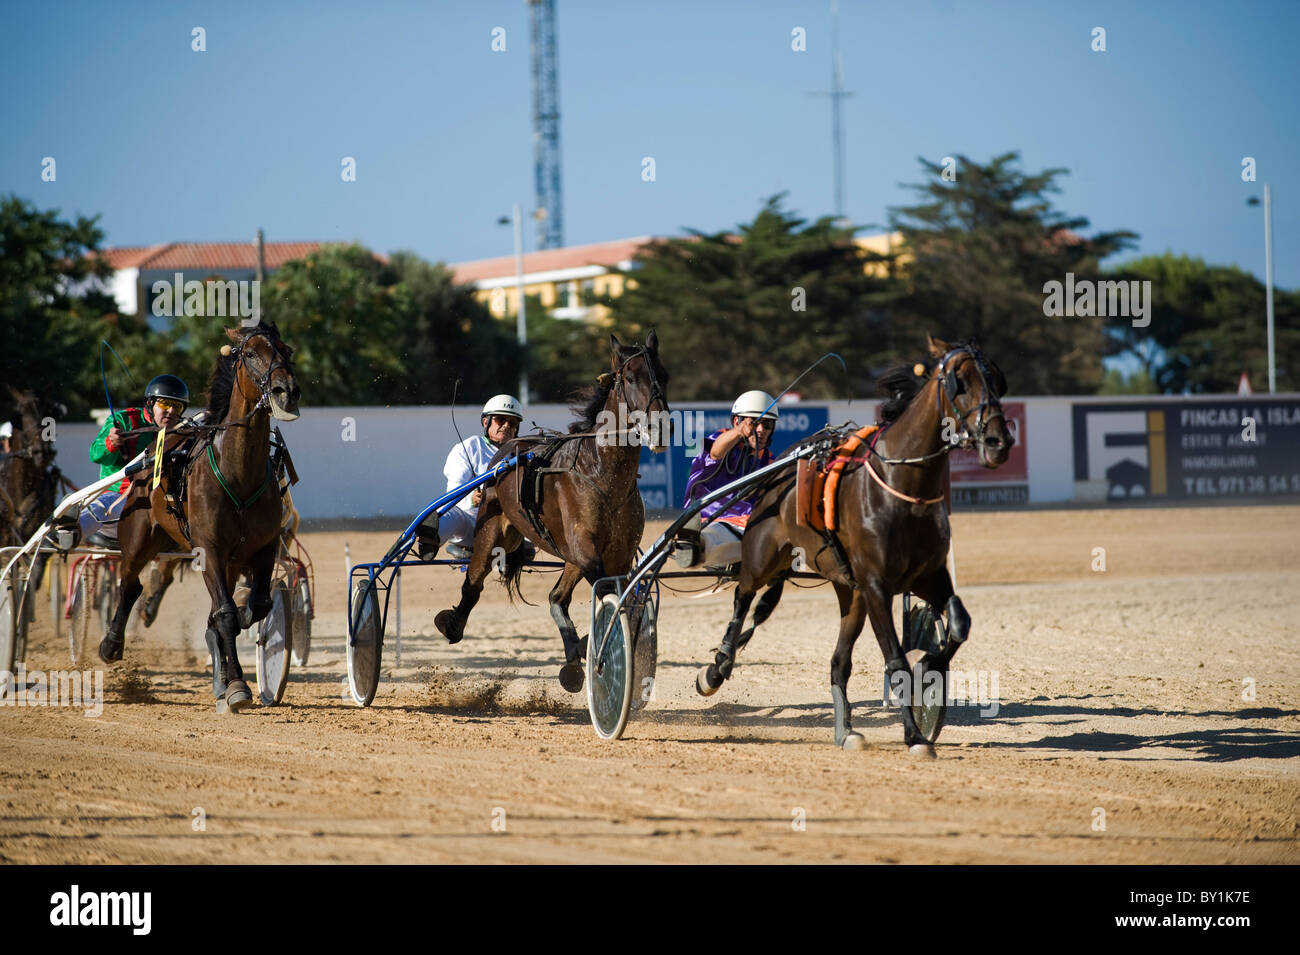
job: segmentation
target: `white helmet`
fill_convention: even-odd
[[[0,424],[0,438],[11,438],[13,435],[13,427],[10,421],[7,420]]]
[[[500,394],[489,399],[482,409],[481,416],[500,415],[513,417],[522,422],[523,412],[521,403],[513,396],[506,394]]]
[[[759,390],[751,390],[739,396],[733,404],[731,411],[732,416],[756,418],[761,418],[773,421],[777,420],[779,416],[775,400],[770,394]]]

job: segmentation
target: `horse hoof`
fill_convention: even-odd
[[[218,701],[218,712],[225,713],[238,713],[252,705],[252,694],[247,684],[241,680],[237,680],[230,683],[222,699]]]
[[[721,685],[714,686],[709,684],[708,677],[708,667],[701,669],[697,675],[696,685],[697,693],[702,696],[707,697],[713,695]]]
[[[463,622],[458,619],[454,611],[450,610],[443,610],[435,617],[435,627],[442,633],[449,644],[457,644],[463,637]]]
[[[933,745],[926,743],[918,743],[909,746],[909,754],[915,757],[925,759],[933,759],[937,758],[935,749]]]
[[[580,663],[567,663],[560,668],[559,680],[563,689],[570,693],[577,693],[583,689],[585,678],[584,670]]]
[[[105,663],[110,663],[121,661],[123,657],[124,641],[115,641],[106,636],[101,642],[98,649],[98,653],[101,660]]]
[[[850,751],[860,751],[867,749],[867,743],[864,736],[856,732],[850,732],[844,738],[841,744],[842,749]]]

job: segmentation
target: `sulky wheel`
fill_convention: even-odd
[[[293,589],[291,607],[292,663],[298,666],[305,666],[309,657],[311,645],[312,610],[309,583],[306,576],[301,576]]]
[[[260,702],[265,706],[277,705],[282,700],[290,668],[289,647],[291,639],[290,595],[287,585],[282,581],[274,581],[271,590],[271,607],[266,616],[259,622],[255,657],[258,689]]]
[[[10,691],[17,649],[17,629],[18,609],[16,603],[16,594],[12,579],[7,576],[0,580],[0,696]]]
[[[941,618],[928,603],[917,599],[909,611],[904,624],[903,648],[911,667],[908,713],[916,731],[927,743],[932,744],[936,741],[943,727],[947,712],[948,672],[946,664],[941,668],[933,664],[933,658],[939,654],[947,640],[946,632]]]
[[[621,609],[617,597],[611,593],[601,599],[594,616],[594,627],[587,641],[587,687],[588,707],[593,726],[601,739],[619,739],[623,733],[629,716],[633,686],[633,651],[627,616]],[[611,628],[603,655],[600,661],[600,645],[607,629]]]
[[[68,634],[69,653],[72,664],[77,667],[87,660],[87,648],[92,645],[89,637],[95,615],[92,607],[95,569],[90,561],[84,560],[75,566],[74,579]]]
[[[649,599],[639,606],[638,622],[634,630],[633,672],[631,708],[634,712],[645,708],[654,695],[655,678],[657,661],[657,635],[655,607]]]
[[[370,705],[377,691],[382,655],[382,630],[377,590],[373,581],[361,581],[356,585],[352,602],[351,632],[347,643],[347,661],[350,692],[355,703],[363,707]]]
[[[120,591],[116,564],[105,562],[98,567],[93,579],[94,587],[92,604],[96,612],[100,633],[106,634],[116,613]]]

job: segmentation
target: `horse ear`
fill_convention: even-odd
[[[620,342],[615,334],[611,333],[609,337],[611,349],[614,352],[618,352],[622,347],[622,343]]]
[[[241,335],[239,329],[226,329],[225,333],[230,342],[240,342]]]
[[[659,345],[656,331],[652,329],[646,339],[646,347],[651,351],[657,353]]]
[[[930,335],[927,335],[929,350],[931,356],[935,358],[941,358],[952,350],[949,344]]]

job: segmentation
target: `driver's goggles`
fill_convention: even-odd
[[[176,400],[165,398],[154,398],[155,407],[165,411],[174,411],[178,413],[182,412],[185,407],[184,403]]]

